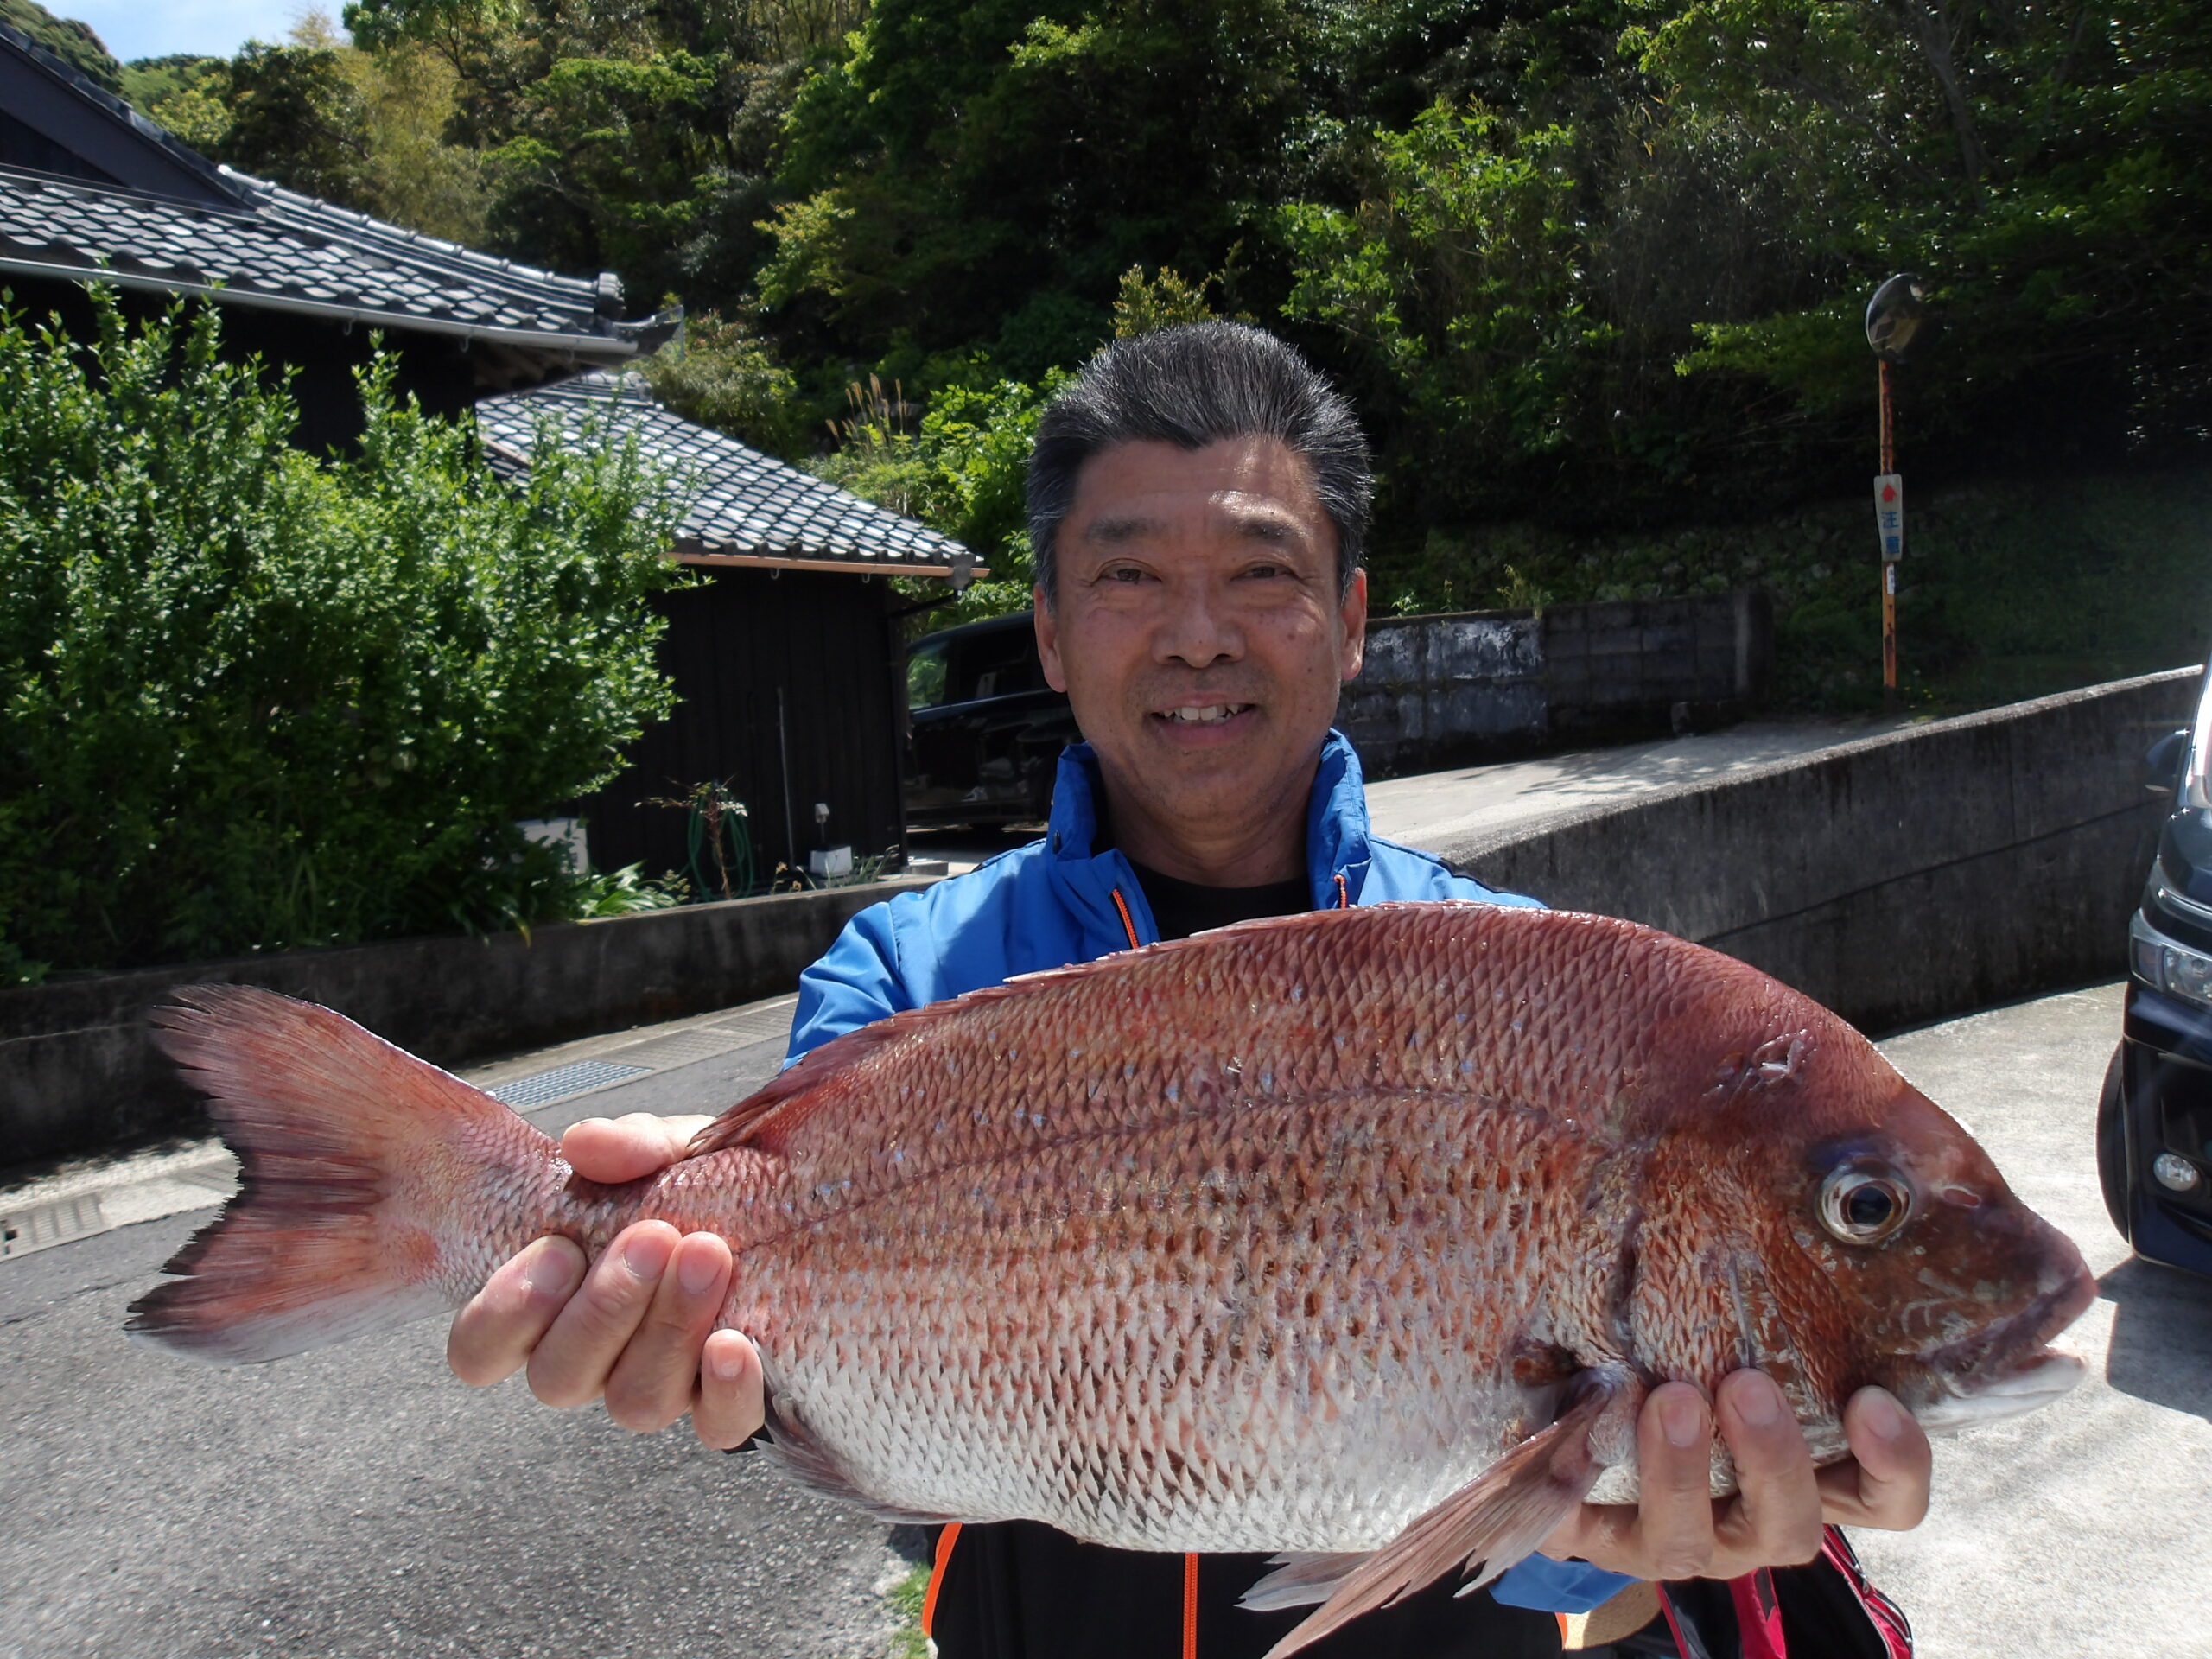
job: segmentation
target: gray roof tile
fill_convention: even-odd
[[[635,354],[629,332],[601,313],[601,291],[595,281],[535,270],[410,232],[225,168],[222,175],[240,204],[233,210],[0,166],[0,275],[16,260],[94,273],[104,268],[194,285],[221,284],[233,291],[359,312],[369,321],[380,314],[519,335],[601,362],[618,362]]]
[[[593,372],[555,387],[492,397],[477,404],[477,419],[498,467],[510,473],[527,461],[543,423],[572,442],[594,414],[637,441],[641,454],[690,486],[693,496],[678,531],[679,542],[711,556],[845,565],[855,569],[941,573],[975,556],[961,543],[745,445],[731,436],[683,419],[655,401],[639,377]]]

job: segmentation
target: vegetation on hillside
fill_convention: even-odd
[[[1899,380],[1904,454],[1918,501],[1951,483],[2202,467],[2212,412],[2212,12],[2190,0],[353,0],[342,15],[226,60],[123,68],[155,113],[224,160],[366,209],[560,270],[619,271],[638,310],[677,298],[696,321],[652,374],[675,405],[976,542],[1009,581],[962,609],[1019,599],[1018,454],[1043,387],[1117,330],[1204,313],[1250,317],[1294,339],[1356,397],[1380,456],[1376,585],[1396,605],[1484,604],[1511,586],[1472,551],[1506,534],[1578,546],[1597,575],[1547,575],[1554,589],[1642,588],[1635,550],[1695,526],[1787,523],[1815,503],[1860,498],[1872,463],[1875,377],[1857,316],[1875,283],[1901,268],[1924,276],[1940,327]],[[1975,628],[1919,617],[1927,672],[1972,656]],[[1875,584],[1867,569],[1852,615],[1870,626]]]
[[[0,310],[0,984],[55,968],[121,967],[283,946],[516,925],[628,905],[626,894],[579,878],[514,825],[612,777],[620,750],[673,701],[652,660],[660,624],[645,599],[674,578],[663,556],[674,519],[662,485],[623,447],[577,454],[548,442],[522,486],[498,482],[480,462],[472,430],[395,403],[387,359],[363,375],[365,430],[353,458],[319,462],[289,444],[296,411],[254,364],[224,364],[213,308],[130,331],[98,288],[101,339],[83,346]]]

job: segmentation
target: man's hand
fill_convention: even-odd
[[[611,1419],[638,1432],[655,1432],[689,1413],[700,1441],[723,1450],[741,1444],[764,1421],[761,1371],[756,1351],[738,1332],[712,1330],[728,1294],[733,1260],[725,1241],[710,1232],[682,1236],[665,1221],[643,1221],[626,1229],[588,1269],[582,1249],[564,1237],[538,1238],[499,1268],[454,1319],[447,1356],[454,1374],[474,1387],[489,1386],[527,1365],[531,1391],[547,1405],[572,1408],[604,1395]],[[611,1185],[640,1179],[680,1159],[690,1140],[710,1119],[634,1114],[619,1120],[585,1119],[563,1136],[562,1153],[576,1173]]]
[[[1802,1433],[1779,1390],[1764,1374],[1745,1370],[1726,1378],[1718,1391],[1719,1430],[1735,1461],[1740,1491],[1725,1501],[1709,1497],[1709,1454],[1714,1424],[1700,1392],[1687,1384],[1671,1382],[1653,1391],[1638,1418],[1640,1500],[1637,1507],[1585,1505],[1542,1546],[1554,1558],[1578,1557],[1610,1570],[1649,1580],[1731,1579],[1764,1567],[1802,1564],[1818,1554],[1825,1522],[1904,1530],[1917,1526],[1928,1507],[1932,1457],[1924,1433],[1885,1390],[1863,1388],[1847,1404],[1843,1421],[1853,1459],[1815,1471]]]

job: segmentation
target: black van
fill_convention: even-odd
[[[1025,612],[923,636],[910,647],[906,663],[909,721],[905,800],[908,824],[926,829],[951,824],[993,826],[1044,820],[1048,815],[1058,754],[1077,734],[1066,696],[1047,686],[1039,660],[1031,613]]]
[[[2097,1155],[2105,1201],[2114,1224],[2145,1259],[2212,1276],[2212,671],[2208,671],[2190,728],[2162,739],[2148,757],[2154,787],[2172,791],[2173,801],[2139,908],[2132,918],[2123,1039],[2108,1069],[2097,1119]]]

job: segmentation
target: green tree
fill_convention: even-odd
[[[1132,265],[1218,271],[1282,170],[1287,128],[1304,100],[1295,86],[1306,15],[1286,0],[1122,0],[1090,7],[1007,0],[876,0],[846,60],[815,73],[800,91],[786,129],[774,255],[761,271],[761,293],[794,339],[833,342],[867,361],[901,349],[917,367],[935,353],[956,361],[981,346],[1001,371],[1026,380],[1077,360],[1108,336],[1120,276]]]
[[[319,464],[288,444],[296,412],[256,365],[224,365],[213,309],[129,331],[98,289],[100,338],[84,347],[10,314],[0,321],[0,957],[9,969],[110,967],[462,927],[486,929],[569,912],[577,884],[512,826],[613,776],[621,747],[672,701],[652,662],[658,623],[645,597],[671,580],[672,506],[626,447],[573,454],[549,442],[524,485],[500,484],[478,462],[471,431],[394,404],[388,359],[365,374],[365,428],[358,458]]]
[[[378,55],[410,45],[435,54],[455,76],[457,100],[444,137],[483,156],[492,193],[486,234],[499,251],[559,270],[618,270],[633,293],[677,292],[694,305],[729,308],[743,299],[767,244],[758,225],[771,207],[770,177],[785,111],[807,60],[831,49],[858,14],[855,0],[674,0],[652,7],[569,5],[558,0],[355,0],[344,13],[357,43]]]
[[[121,95],[125,88],[124,69],[92,29],[81,22],[57,17],[35,0],[0,0],[0,22],[13,27],[106,90]]]
[[[658,400],[687,419],[724,431],[768,454],[792,460],[808,448],[812,422],[791,372],[777,362],[772,350],[747,322],[708,310],[687,317],[677,338],[639,365]]]
[[[1709,322],[1687,367],[1750,376],[1787,389],[1808,412],[1865,410],[1872,384],[1854,315],[1875,282],[1898,268],[1919,270],[1930,283],[1945,334],[1913,390],[1917,419],[1959,435],[1958,448],[2003,462],[2069,455],[2107,461],[2196,439],[2212,411],[2212,29],[2201,8],[2165,0],[2127,0],[2102,10],[2006,0],[1893,5],[1873,0],[1694,0],[1630,38],[1648,72],[1664,85],[1685,141],[1732,157],[1733,172],[1783,181],[1770,234],[1811,281],[1796,302]]]

